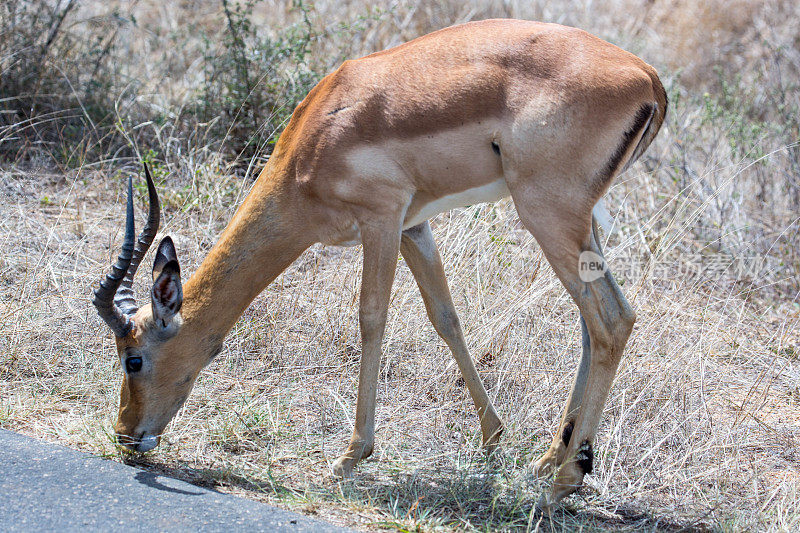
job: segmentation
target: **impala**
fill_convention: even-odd
[[[572,390],[549,449],[533,466],[538,476],[556,475],[544,505],[551,505],[577,489],[592,468],[592,447],[604,405],[636,316],[605,265],[591,280],[581,275],[582,253],[603,259],[592,211],[615,177],[641,155],[658,133],[668,102],[656,71],[637,57],[583,31],[557,25],[514,20],[484,20],[443,29],[394,48],[344,63],[319,83],[298,106],[258,179],[211,251],[184,287],[173,241],[165,236],[155,254],[150,303],[138,308],[131,290],[135,272],[158,230],[159,210],[155,186],[145,167],[150,203],[149,220],[134,248],[134,222],[129,177],[125,239],[118,260],[95,293],[94,305],[114,334],[124,373],[116,432],[120,442],[135,451],[155,448],[165,427],[185,401],[201,369],[219,353],[226,335],[254,298],[311,244],[364,245],[359,314],[362,348],[354,429],[348,448],[331,466],[336,475],[350,476],[355,465],[373,452],[376,391],[384,330],[398,253],[403,255],[419,287],[431,323],[453,353],[478,413],[484,445],[490,450],[497,446],[503,426],[472,362],[427,219],[452,208],[511,197],[523,225],[532,233],[553,269],[581,311],[582,356]]]

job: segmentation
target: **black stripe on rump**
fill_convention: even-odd
[[[626,152],[630,149],[633,142],[638,135],[649,123],[654,113],[655,109],[654,104],[646,103],[641,106],[637,112],[633,124],[630,129],[626,131],[620,144],[607,164],[601,176],[601,183],[599,184],[603,190],[607,181],[613,177],[615,172],[619,167]]]

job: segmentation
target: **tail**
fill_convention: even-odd
[[[665,118],[668,105],[668,100],[666,92],[660,80],[656,71],[648,65],[647,70],[652,82],[655,100],[651,108],[650,116],[644,128],[644,131],[631,156],[626,163],[623,169],[623,172],[644,153],[659,132]]]
[[[655,102],[645,104],[640,109],[635,119],[633,127],[625,133],[622,144],[612,158],[608,165],[606,174],[607,178],[601,184],[601,193],[604,192],[610,178],[626,170],[644,153],[658,133],[664,121],[668,104],[667,95],[655,70],[646,64],[646,71],[651,79],[655,98]],[[605,207],[601,194],[593,209],[593,226],[596,232],[596,224],[599,223],[607,233],[611,232],[613,225],[613,219]],[[627,152],[633,139],[641,131],[643,132],[631,155],[618,172],[621,160]]]

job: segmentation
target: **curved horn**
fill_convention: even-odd
[[[133,252],[135,235],[132,188],[132,178],[129,176],[126,216],[126,226],[122,249],[115,264],[113,264],[110,271],[94,292],[93,303],[97,309],[100,316],[109,326],[117,337],[124,337],[129,333],[132,326],[131,318],[118,307],[114,301],[115,294],[123,279],[131,263]]]
[[[114,300],[123,313],[130,315],[134,314],[138,308],[132,288],[135,275],[141,261],[151,245],[159,229],[160,217],[160,205],[156,189],[147,164],[144,162],[144,171],[148,188],[149,210],[147,222],[139,236],[127,271]]]

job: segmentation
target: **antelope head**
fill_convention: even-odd
[[[145,164],[149,201],[149,217],[143,230],[135,243],[135,234],[131,177],[128,181],[127,207],[124,242],[117,260],[94,294],[93,303],[99,314],[115,335],[118,354],[124,374],[122,383],[119,414],[115,429],[118,441],[132,450],[143,452],[156,447],[165,427],[184,402],[201,368],[183,375],[192,365],[186,364],[191,358],[192,345],[178,339],[183,322],[180,312],[183,299],[179,265],[172,239],[166,236],[158,246],[153,267],[153,284],[150,292],[151,302],[139,308],[133,295],[133,280],[140,262],[151,245],[158,230],[160,214],[159,200],[149,170]]]

